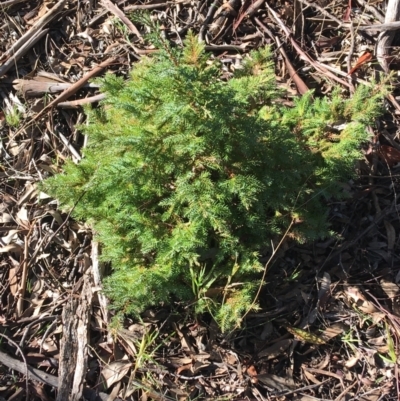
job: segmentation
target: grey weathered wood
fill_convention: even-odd
[[[48,374],[38,369],[32,367],[16,359],[11,357],[5,353],[0,351],[0,364],[2,364],[13,370],[17,371],[25,375],[28,370],[28,375],[30,380],[36,380],[49,385],[53,387],[58,387],[58,379],[56,376]]]
[[[396,33],[395,31],[386,29],[385,31],[381,32],[378,38],[376,46],[376,53],[377,59],[384,71],[388,73],[389,69],[388,57],[390,54],[390,48],[393,40]],[[389,0],[388,3],[385,16],[385,25],[393,26],[394,24],[398,24],[400,29],[400,0]]]
[[[63,324],[63,335],[60,344],[59,370],[58,385],[59,392],[56,401],[62,401],[66,400],[75,401],[80,401],[83,392],[86,373],[87,361],[88,327],[92,300],[91,277],[87,274],[83,278],[83,287],[79,299],[71,297],[67,302],[64,308],[62,316]]]

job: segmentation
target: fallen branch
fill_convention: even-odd
[[[83,287],[79,301],[73,297],[68,300],[62,312],[63,328],[63,335],[61,339],[60,346],[58,389],[59,390],[56,401],[62,401],[66,400],[75,401],[81,400],[86,372],[87,360],[88,329],[89,317],[89,313],[91,309],[92,299],[91,281],[89,275],[86,274],[83,279]]]
[[[32,36],[11,56],[3,64],[0,68],[0,78],[6,74],[11,68],[17,65],[17,61],[22,57],[49,31],[49,29],[45,29],[37,32]]]
[[[20,362],[21,366],[22,364],[21,368],[22,372],[20,373],[24,373],[26,376],[26,400],[29,401],[29,392],[28,373],[28,365],[24,354],[22,350],[17,343],[14,342],[14,341],[4,334],[0,333],[0,337],[4,338],[10,343],[16,347],[22,358],[24,363]]]
[[[105,94],[102,93],[97,95],[71,101],[62,102],[57,105],[57,107],[64,108],[76,108],[83,105],[88,104],[90,104],[98,102],[106,98]]]
[[[5,353],[0,351],[0,363],[6,366],[10,369],[18,372],[27,375],[27,379],[37,381],[55,388],[58,388],[58,377],[42,371],[11,357]],[[104,393],[100,392],[98,394],[93,390],[89,388],[85,388],[83,392],[84,397],[89,400],[94,401],[104,401],[108,399],[108,395]]]
[[[308,7],[311,7],[316,9],[321,12],[321,14],[327,17],[328,19],[337,23],[340,28],[343,24],[343,22],[341,21],[333,15],[329,13],[326,9],[318,5],[316,2],[312,3],[306,0],[299,0],[300,2],[304,4]]]
[[[382,24],[364,25],[357,25],[357,30],[360,31],[390,31],[399,30],[400,28],[400,21],[393,21],[395,22],[390,22]],[[346,23],[342,25],[342,28],[351,29],[351,24]],[[397,1],[399,0],[394,0]]]
[[[283,22],[276,12],[266,3],[266,6],[269,11],[278,24],[282,29],[287,37],[291,42],[293,46],[299,54],[300,58],[312,65],[316,70],[330,78],[346,87],[350,87],[349,83],[339,78],[328,70],[322,68],[319,63],[315,61],[304,51],[293,37],[293,35]]]
[[[123,11],[119,9],[117,5],[113,4],[110,0],[102,0],[102,4],[111,12],[123,22],[133,34],[134,34],[141,40],[139,41],[143,41],[143,39],[140,33],[133,23],[126,16]]]
[[[10,49],[5,52],[1,58],[1,60],[5,60],[14,55],[17,51],[19,49],[23,46],[35,36],[52,20],[61,12],[65,5],[67,0],[60,0],[59,2],[37,21],[33,25],[33,26],[12,45]]]
[[[17,360],[17,359],[11,357],[5,353],[0,351],[0,362],[4,365],[11,369],[19,372],[23,374],[26,374],[29,379],[39,381],[43,383],[58,388],[58,379],[57,377],[32,367],[29,365],[25,365],[25,363]]]
[[[276,43],[277,47],[285,61],[286,66],[288,70],[290,77],[294,82],[297,88],[299,94],[302,95],[309,91],[308,87],[302,79],[297,73],[292,64],[278,37],[273,35],[271,31],[257,18],[255,17],[256,22],[264,32],[268,34]]]
[[[67,99],[74,94],[84,85],[92,78],[102,71],[103,69],[112,64],[116,61],[116,58],[112,58],[103,62],[97,66],[92,70],[68,88],[56,98],[45,107],[38,113],[20,129],[14,134],[13,139],[17,136],[28,126],[41,117],[48,111],[59,104]]]
[[[1,2],[0,5],[0,9],[7,8],[5,7],[10,7],[16,4],[27,1],[28,0],[6,0],[8,1]]]

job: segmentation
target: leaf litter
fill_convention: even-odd
[[[113,329],[108,302],[101,293],[101,277],[110,268],[98,260],[98,245],[92,241],[91,229],[57,210],[55,202],[37,189],[37,182],[59,170],[60,161],[72,157],[77,163],[86,140],[75,127],[85,119],[81,105],[99,103],[98,86],[88,78],[109,71],[125,75],[136,60],[155,51],[143,41],[144,30],[129,19],[130,14],[146,9],[162,24],[169,39],[179,44],[181,35],[191,27],[223,64],[227,77],[251,49],[272,44],[275,54],[276,77],[283,92],[281,101],[288,105],[310,88],[328,95],[334,83],[351,92],[354,84],[370,81],[377,71],[398,71],[399,42],[378,24],[398,22],[399,2],[333,1],[231,1],[218,3],[186,0],[137,2],[133,1],[0,0],[0,148],[1,156],[0,251],[2,348],[0,355],[0,399],[61,400],[122,400],[249,400],[282,399],[305,400],[326,399],[388,400],[399,398],[398,370],[400,302],[399,292],[400,262],[397,254],[400,224],[397,194],[400,182],[398,127],[400,96],[395,86],[387,101],[387,113],[380,120],[369,148],[358,167],[359,178],[345,184],[349,200],[331,203],[331,224],[337,235],[330,240],[303,245],[287,242],[273,262],[261,295],[262,311],[249,313],[241,329],[223,336],[210,317],[195,319],[181,306],[148,310],[139,322],[126,318],[124,328]]]

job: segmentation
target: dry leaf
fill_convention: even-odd
[[[258,380],[257,375],[257,371],[253,364],[252,365],[248,367],[246,371],[247,373],[251,378],[252,383],[257,384]]]
[[[272,359],[277,357],[283,354],[289,347],[293,342],[293,339],[284,339],[274,344],[266,349],[259,352],[258,355],[259,358],[263,358]]]
[[[320,385],[321,383],[315,376],[302,366],[303,368],[303,373],[306,378],[313,383],[316,384]]]
[[[18,235],[17,235],[20,230],[10,230],[8,234],[9,235],[3,236],[5,237],[0,238],[0,244],[3,245],[8,245],[12,243],[12,242],[16,242],[18,239]]]
[[[345,362],[345,367],[350,368],[354,367],[357,363],[359,360],[360,355],[356,350],[356,354]]]
[[[360,300],[365,301],[365,298],[361,292],[357,287],[349,286],[345,291],[346,295],[354,300],[356,303]]]
[[[177,368],[176,373],[178,375],[179,375],[183,372],[186,371],[190,371],[192,374],[192,369],[193,365],[191,362],[188,364],[184,365]]]
[[[326,328],[320,336],[320,338],[326,342],[335,337],[341,334],[345,331],[346,327],[347,326],[341,323],[335,323],[337,324],[332,324],[331,326]]]
[[[372,60],[373,56],[371,52],[366,51],[359,57],[356,63],[353,68],[349,71],[347,75],[351,75],[352,74],[364,64],[371,60]]]
[[[18,292],[19,287],[18,282],[17,275],[19,270],[19,266],[15,266],[15,267],[9,269],[9,283],[10,291],[13,296],[16,296]]]
[[[336,36],[331,38],[326,38],[322,36],[320,36],[319,40],[315,42],[315,45],[320,48],[327,48],[335,46],[340,40],[341,39],[340,36]]]
[[[294,382],[292,378],[288,377],[282,377],[272,374],[261,374],[257,376],[257,377],[260,381],[268,386],[273,388],[279,391],[287,391],[294,390],[296,387]]]
[[[380,282],[382,288],[386,295],[391,299],[395,298],[399,293],[399,286],[396,284],[382,279]]]
[[[400,151],[390,146],[386,145],[381,145],[377,153],[380,158],[387,163],[390,168],[400,162]]]
[[[356,305],[354,306],[364,313],[369,314],[373,314],[377,319],[381,320],[381,314],[378,313],[379,311],[372,302],[366,300],[366,299],[359,289],[356,287],[347,287],[346,292],[347,296],[353,299]]]
[[[348,22],[350,21],[350,17],[352,8],[352,0],[348,0],[348,4],[346,10],[346,11],[343,17],[343,21]]]
[[[18,224],[24,228],[29,229],[29,221],[27,209],[26,210],[25,206],[22,206],[20,210],[17,212],[16,216],[16,220]]]
[[[393,250],[396,238],[396,234],[395,230],[393,226],[389,221],[385,220],[384,219],[384,223],[387,235],[388,242],[387,246],[388,250]]]
[[[101,373],[105,381],[105,385],[108,390],[111,386],[115,383],[120,381],[123,377],[125,377],[132,365],[129,361],[117,361],[105,366]]]

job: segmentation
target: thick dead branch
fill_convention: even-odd
[[[17,371],[20,373],[28,375],[29,379],[36,380],[49,385],[56,388],[58,387],[58,378],[55,376],[46,373],[38,369],[36,369],[16,359],[11,357],[5,353],[0,351],[0,360],[1,364],[5,365],[10,369]]]
[[[34,380],[58,389],[58,377],[47,373],[40,370],[32,367],[16,359],[11,357],[5,353],[0,351],[0,363],[6,366],[11,370],[14,370],[18,372],[23,374],[27,374],[27,376],[30,380]],[[100,393],[97,395],[95,391],[88,388],[83,389],[83,394],[86,399],[93,401],[104,401],[108,399],[108,395],[104,393]]]
[[[91,281],[88,275],[85,274],[83,287],[80,299],[70,298],[64,308],[63,313],[63,336],[61,340],[60,349],[59,373],[58,384],[59,392],[56,401],[63,401],[67,399],[73,401],[79,401],[82,395],[86,372],[87,358],[87,345],[89,314],[91,307],[92,298]]]
[[[92,260],[92,265],[93,279],[94,283],[97,288],[101,288],[101,281],[103,277],[104,273],[104,266],[99,260],[99,243],[96,241],[92,241],[92,252],[91,256]],[[103,293],[99,292],[97,294],[99,301],[101,313],[102,313],[104,322],[107,327],[109,320],[109,316],[108,303],[107,299]]]
[[[13,86],[15,90],[22,92],[25,97],[41,96],[45,93],[56,93],[61,92],[71,87],[75,83],[63,82],[55,82],[54,80],[48,79],[39,76],[32,79],[15,79],[13,82]],[[92,83],[84,84],[84,87],[91,88],[97,88],[100,86]]]
[[[76,367],[74,373],[74,377],[70,401],[80,401],[83,392],[85,376],[86,376],[87,360],[88,330],[90,319],[90,315],[92,303],[92,286],[90,277],[87,273],[84,277],[84,282],[79,305],[78,305],[75,318],[76,318],[76,333],[71,334],[77,338],[76,361]]]
[[[22,350],[17,343],[14,342],[14,341],[4,334],[0,333],[0,337],[4,338],[5,339],[10,343],[16,347],[24,362],[23,364],[24,370],[24,372],[23,372],[26,376],[26,400],[29,401],[29,392],[28,373],[28,365],[24,354]]]

